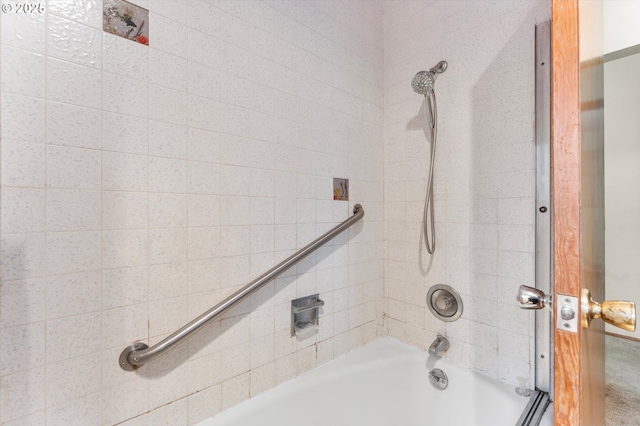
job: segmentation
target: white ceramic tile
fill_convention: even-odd
[[[43,144],[34,144],[3,139],[1,143],[2,149],[0,158],[1,166],[2,182],[3,186],[44,187],[45,179],[45,148]]]
[[[499,246],[501,250],[515,251],[520,252],[528,252],[531,248],[531,241],[534,237],[534,228],[531,226],[505,225],[499,225]]]
[[[219,100],[221,91],[221,78],[220,80],[221,71],[192,61],[189,63],[188,78],[188,89],[189,93],[193,94],[214,100]]]
[[[0,118],[2,121],[1,135],[3,139],[11,139],[20,141],[39,142],[44,142],[45,116],[45,100],[28,97],[3,93],[2,99],[0,101]]]
[[[221,229],[218,227],[213,227],[211,228],[190,228],[188,232],[188,254],[189,260],[213,258],[221,255],[222,246],[221,239]]]
[[[219,165],[204,162],[190,161],[188,165],[188,189],[189,193],[200,194],[218,194],[220,186],[220,170]]]
[[[109,349],[103,350],[101,355],[102,365],[102,374],[103,388],[107,389],[115,386],[127,384],[136,380],[136,376],[131,376],[121,369],[118,363],[113,363],[113,359],[117,359],[122,351],[122,347],[115,346]],[[147,310],[145,306],[145,313]]]
[[[46,330],[46,355],[47,363],[51,363],[77,357],[80,354],[90,353],[98,351],[101,347],[101,340],[95,338],[101,334],[102,324],[102,315],[99,313],[91,313],[47,321]]]
[[[187,33],[188,35],[187,26],[173,20],[165,18],[164,16],[151,12],[149,18],[150,38],[153,44],[153,48],[182,57],[187,57]]]
[[[274,361],[275,353],[275,342],[273,333],[269,335],[252,340],[250,346],[250,361],[251,369],[254,369]]]
[[[146,267],[137,267],[135,268],[116,269],[104,270],[102,273],[102,307],[106,309],[141,303],[147,299],[148,295],[148,271]]]
[[[515,386],[519,385],[517,377],[529,377],[530,367],[528,362],[522,362],[522,361],[509,358],[499,357],[498,360],[498,377],[500,380]]]
[[[149,84],[145,81],[133,79],[110,73],[104,71],[102,80],[103,88],[103,98],[102,107],[105,111],[144,118],[148,118],[149,108]]]
[[[295,224],[297,215],[296,204],[296,200],[292,198],[276,198],[274,206],[275,210],[275,214],[274,218],[276,224]],[[277,191],[282,191],[282,188],[276,188]]]
[[[104,152],[102,162],[102,175],[103,189],[107,190],[136,191],[147,191],[148,165],[148,158],[140,155],[127,154],[114,152]]]
[[[45,14],[37,13],[29,14],[25,13],[5,14],[0,29],[2,43],[11,46],[34,53],[44,54],[46,46],[45,39],[46,30],[45,23]]]
[[[275,362],[270,362],[272,363],[265,364],[251,371],[251,388],[250,392],[252,397],[258,394],[268,390],[275,386]]]
[[[250,200],[250,223],[255,224],[275,224],[275,202],[273,198],[261,198],[252,197]]]
[[[148,234],[147,230],[130,230],[126,231],[107,231],[103,232],[102,247],[102,268],[121,268],[133,266],[140,266],[146,264],[149,258],[148,249]]]
[[[245,138],[241,138],[230,135],[223,134],[221,137],[221,158],[220,162],[223,164],[242,166],[250,166],[250,141]]]
[[[149,75],[149,50],[148,46],[105,32],[102,33],[103,53],[103,69],[108,72],[139,80],[148,81]]]
[[[145,339],[148,334],[148,327],[149,317],[147,304],[143,304],[103,311],[101,328],[102,340],[100,343],[105,348],[111,348],[117,346],[122,346],[124,347],[132,342]]]
[[[247,373],[237,376],[226,381],[222,382],[222,388],[221,407],[223,410],[239,403],[249,398],[250,394],[250,373]]]
[[[46,391],[47,405],[52,406],[60,405],[70,400],[74,400],[95,392],[99,391],[100,387],[102,371],[101,370],[100,359],[95,353],[86,355],[73,359],[47,365],[46,386]],[[59,391],[64,388],[64,392]]]
[[[149,126],[148,120],[138,117],[118,114],[107,112],[103,112],[103,146],[105,150],[131,153],[138,154],[148,154]]]
[[[274,163],[274,152],[272,143],[260,140],[251,140],[250,153],[250,166],[259,168],[268,169],[273,169]]]
[[[529,336],[518,334],[502,329],[498,335],[498,352],[500,357],[507,357],[519,360],[526,360],[529,356]]]
[[[155,120],[168,122],[180,125],[187,125],[187,94],[184,92],[152,84],[149,86],[149,118]]]
[[[149,290],[150,300],[168,299],[182,296],[187,294],[187,280],[188,270],[186,261],[185,262],[173,263],[153,265],[149,268]]]
[[[44,231],[44,190],[24,188],[6,188],[2,191],[1,198],[2,207],[1,218],[1,229],[3,233],[38,232]]]
[[[101,30],[79,23],[49,13],[47,24],[48,29],[47,36],[47,54],[51,57],[75,63],[81,65],[85,65],[100,69],[102,65],[102,56],[103,48]]]
[[[186,193],[188,185],[188,178],[187,161],[175,159],[159,157],[149,157],[149,191],[156,192]]]
[[[72,401],[47,409],[47,424],[51,425],[70,426],[81,426],[86,423],[97,424],[101,421],[101,402],[100,393],[96,392],[91,394]]]
[[[154,264],[187,261],[187,232],[186,228],[171,228],[169,229],[153,229],[149,231],[150,248],[149,263]]]
[[[192,21],[189,26],[188,34],[188,38],[191,42],[188,47],[188,57],[190,61],[200,63],[212,68],[220,69],[220,46],[217,40],[213,37],[202,32],[198,21],[200,21],[200,14],[196,13],[197,8],[195,7],[190,9],[190,18]],[[199,41],[196,43],[192,42],[195,40]],[[205,4],[205,7],[210,6]]]
[[[187,75],[187,69],[197,65],[191,62],[187,67],[187,60],[181,57],[170,54],[157,49],[151,48],[149,51],[149,81],[154,84],[185,92],[187,91],[187,86],[188,82]],[[169,3],[167,0],[165,3]]]
[[[276,383],[278,384],[291,379],[294,378],[297,372],[297,366],[296,361],[295,354],[290,354],[276,360],[275,365]]]
[[[188,20],[188,8],[181,6],[183,5],[177,4],[171,0],[151,0],[149,6],[149,10],[153,12],[183,24],[187,26]]]
[[[249,344],[241,345],[225,350],[220,353],[220,365],[225,367],[221,370],[221,379],[224,381],[244,373],[250,370],[250,359]]]
[[[219,289],[222,285],[221,280],[221,262],[217,259],[209,260],[194,261],[190,261],[188,267],[189,274],[188,283],[188,289],[190,294]]]
[[[39,322],[30,324],[7,328],[3,329],[0,335],[0,339],[3,343],[0,347],[0,357],[2,364],[0,371],[2,375],[8,375],[23,370],[30,369],[44,365],[45,357],[44,351],[45,341],[45,326],[44,322]],[[15,362],[14,357],[20,353],[21,357],[20,362]]]
[[[248,344],[250,337],[250,327],[247,315],[238,315],[221,320],[220,325],[221,333],[219,339],[220,348],[224,350],[238,346]]]
[[[497,368],[498,358],[495,351],[480,348],[473,346],[470,349],[469,363],[472,369],[480,372],[492,377],[497,377]]]
[[[108,424],[117,424],[142,414],[149,410],[149,381],[142,379],[137,379],[127,384],[127,387],[132,394],[130,395],[122,392],[122,387],[118,386],[103,390],[102,395],[102,422]]]
[[[27,234],[4,234],[0,240],[1,261],[0,264],[2,275],[5,280],[26,278],[38,276],[42,276],[44,272],[45,246],[45,241],[44,234],[36,234],[31,233]]]
[[[145,228],[147,225],[148,197],[147,193],[136,192],[102,191],[102,217],[104,229],[126,229]]]
[[[48,2],[47,7],[48,12],[54,14],[88,25],[97,29],[102,29],[102,4],[96,0],[83,1],[77,0],[52,0]]]
[[[187,296],[153,301],[149,305],[149,336],[161,336],[172,332],[178,329],[188,321],[189,321],[187,307]]]
[[[0,75],[1,80],[0,89],[5,92],[40,98],[44,97],[45,89],[45,57],[41,55],[5,46],[2,50],[0,59],[3,65]],[[24,71],[29,69],[29,73]]]
[[[249,110],[247,109],[220,102],[215,101],[192,95],[190,95],[188,100],[189,104],[189,125],[196,128],[230,134],[240,136],[249,136]]]
[[[221,409],[221,385],[215,385],[197,393],[192,394],[188,397],[189,411],[189,424],[194,424],[205,420],[216,415]]]
[[[307,348],[300,351],[296,352],[297,368],[298,374],[308,371],[316,367],[316,351],[315,344]]]
[[[246,254],[250,245],[250,230],[245,226],[222,226],[220,232],[220,252],[222,256],[236,256]]]
[[[4,391],[1,395],[0,403],[3,408],[0,420],[4,423],[36,412],[45,408],[45,377],[44,368],[35,368],[21,373],[5,376],[0,378],[0,385]]]
[[[523,225],[531,225],[534,221],[535,215],[534,198],[509,198],[498,200],[498,219],[500,224]]]
[[[249,199],[248,197],[224,196],[221,199],[221,225],[244,225],[249,224],[250,216],[249,205],[250,207]]]
[[[271,197],[275,195],[275,189],[274,172],[270,170],[258,169],[252,168],[250,171],[250,196],[267,197]]]
[[[187,196],[182,194],[163,194],[149,193],[149,227],[154,228],[183,227],[187,226],[187,211],[188,209]]]
[[[259,225],[255,226],[251,226],[251,253],[260,253],[271,252],[274,250],[275,240],[275,229],[273,225]]]
[[[86,231],[88,232],[63,232],[47,233],[47,240],[46,251],[47,259],[46,266],[48,274],[59,274],[93,270],[100,268],[100,232]]]
[[[93,108],[100,108],[102,104],[102,73],[98,70],[85,66],[49,58],[47,61],[47,97],[49,100]]]
[[[151,411],[148,416],[149,425],[168,426],[188,426],[188,409],[189,407],[187,398],[183,398],[176,401]]]
[[[45,291],[44,279],[40,278],[32,278],[32,279],[8,281],[4,281],[0,287],[0,307],[3,313],[0,319],[0,325],[5,329],[9,327],[26,324],[31,324],[45,319]]]
[[[169,123],[151,120],[149,123],[149,155],[179,159],[187,159],[187,127],[176,125]]]
[[[93,272],[83,272],[74,274],[51,276],[46,279],[46,289],[47,305],[46,310],[47,318],[50,319],[99,311],[101,308],[101,274],[97,271]]]
[[[220,225],[220,197],[213,195],[189,195],[188,200],[188,220],[189,226],[195,227],[206,226],[216,226]]]
[[[291,250],[295,250],[296,246],[296,229],[295,225],[275,225],[275,231],[274,242],[276,251]]]
[[[46,225],[48,231],[65,231],[96,230],[100,228],[100,192],[87,190],[62,190],[52,189],[47,191],[46,212]]]
[[[200,129],[190,128],[188,130],[188,152],[190,160],[216,163],[220,161],[220,134]]]
[[[44,409],[34,413],[17,419],[13,421],[5,422],[6,426],[20,426],[24,425],[37,426],[46,426],[46,413]]]
[[[102,123],[101,112],[95,109],[82,107],[58,102],[47,102],[47,119],[46,124],[47,142],[53,144],[98,149],[102,147]]]
[[[498,265],[499,269],[499,275],[504,277],[517,278],[527,280],[531,278],[532,274],[531,268],[532,266],[532,254],[523,252],[499,251]]]
[[[47,147],[46,169],[47,171],[47,187],[52,188],[96,189],[100,189],[101,185],[101,151],[69,147],[64,147],[51,145]]]

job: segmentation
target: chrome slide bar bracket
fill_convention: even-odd
[[[206,324],[243,300],[285,271],[290,268],[342,232],[363,218],[365,212],[361,204],[355,204],[352,216],[324,234],[240,289],[169,336],[150,347],[142,342],[137,342],[124,349],[119,357],[119,366],[126,371],[133,371],[164,353],[179,343]]]

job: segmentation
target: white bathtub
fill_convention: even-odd
[[[386,336],[370,343],[338,359],[240,404],[201,423],[197,426],[379,426],[514,426],[529,399],[516,394],[514,388],[425,353]],[[449,385],[444,391],[436,390],[429,382],[428,373],[433,367],[442,369],[448,375]]]

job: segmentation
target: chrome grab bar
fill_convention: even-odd
[[[137,342],[124,349],[119,357],[119,365],[123,370],[132,371],[161,355],[183,340],[206,324],[238,303],[291,267],[358,221],[364,216],[364,210],[360,204],[355,204],[353,211],[353,215],[349,218],[272,268],[181,328],[161,341],[150,347],[142,342]]]

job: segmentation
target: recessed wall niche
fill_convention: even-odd
[[[349,179],[339,178],[333,178],[333,199],[338,200],[349,201]]]
[[[103,7],[103,31],[131,40],[144,45],[149,45],[149,12],[148,10],[124,0],[104,0]]]

